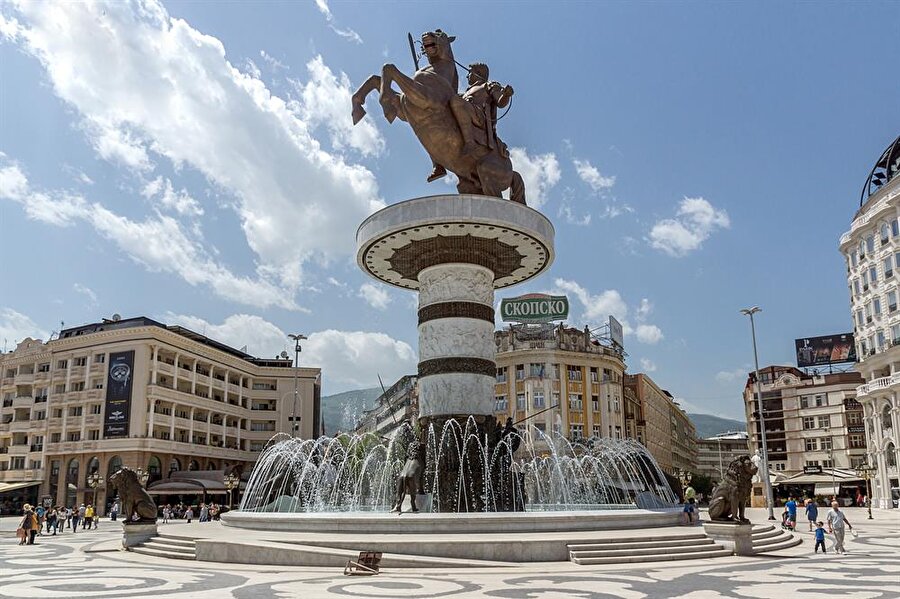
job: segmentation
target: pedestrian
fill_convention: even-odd
[[[29,544],[33,544],[36,532],[33,530],[36,523],[36,517],[30,504],[26,503],[23,507],[23,516],[17,529],[17,535],[19,538],[19,545]]]
[[[72,533],[76,533],[80,519],[79,510],[76,506],[71,509],[72,514],[71,517],[71,523]]]
[[[113,502],[112,507],[110,513],[111,519],[112,521],[116,521],[120,510],[119,503],[117,500]]]
[[[790,495],[788,501],[784,504],[789,513],[791,522],[790,527],[792,531],[796,528],[797,504],[793,497]]]
[[[194,516],[193,508],[192,506],[188,506],[186,511],[185,514],[186,520],[187,518],[187,523],[191,523],[192,520]]]
[[[61,534],[64,530],[67,517],[67,509],[63,506],[57,507],[57,531]]]
[[[92,527],[94,516],[94,509],[92,504],[88,504],[85,509],[84,513],[82,526],[82,530],[90,529]]]
[[[168,523],[168,521],[171,515],[171,509],[169,505],[168,504],[164,506],[163,505],[162,513],[163,519],[163,523]]]
[[[66,507],[64,508],[66,515],[65,521],[66,527],[67,528],[71,528],[71,524],[73,515],[73,511],[72,508]]]
[[[46,513],[47,533],[51,533],[52,528],[52,535],[55,536],[56,534],[57,518],[57,513],[55,509],[49,508]]]
[[[200,506],[199,522],[207,522],[209,519],[209,508],[205,503],[201,503]]]
[[[823,527],[823,523],[820,521],[816,523],[815,536],[815,547],[814,552],[817,553],[820,546],[821,546],[823,554],[827,553],[825,545],[825,531]]]
[[[844,530],[845,524],[851,531],[853,527],[846,518],[845,514],[840,511],[838,501],[833,501],[831,505],[832,509],[828,513],[826,518],[829,529],[829,533],[833,533],[835,537],[835,552],[841,554],[847,554],[843,544],[845,531]]]
[[[43,526],[45,519],[45,514],[46,510],[42,505],[38,505],[34,511],[38,523],[37,532],[36,531],[37,536],[42,536]]]
[[[78,513],[79,521],[82,522],[82,526],[84,526],[84,521],[86,513],[86,507],[84,503],[82,503],[78,508]]]
[[[817,520],[818,512],[818,507],[815,502],[815,501],[811,499],[807,499],[805,503],[805,509],[809,524],[809,530],[813,532],[815,524]]]

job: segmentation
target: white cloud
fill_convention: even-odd
[[[578,226],[588,226],[591,222],[591,214],[589,213],[579,216],[575,215],[569,200],[563,200],[560,204],[558,215],[560,218],[564,218],[567,223]]]
[[[644,372],[653,372],[657,370],[657,366],[652,360],[645,358],[641,358],[640,361],[641,367]]]
[[[277,285],[262,277],[252,278],[237,275],[211,257],[205,249],[191,238],[178,221],[168,216],[156,214],[141,221],[133,220],[115,213],[98,203],[90,203],[80,196],[62,192],[46,193],[32,190],[25,174],[16,163],[4,164],[0,157],[0,200],[6,199],[20,204],[29,218],[58,226],[67,226],[79,221],[89,224],[98,234],[114,243],[133,260],[154,272],[166,272],[180,277],[189,284],[209,286],[218,296],[234,301],[261,307],[277,306],[289,309],[301,309],[294,303],[292,290]]]
[[[339,36],[343,38],[361,45],[363,42],[362,38],[353,30],[348,28],[338,28],[335,20],[326,0],[315,0],[318,9],[323,14],[330,29]]]
[[[648,300],[644,299],[635,311],[638,323],[635,327],[629,319],[629,308],[619,291],[613,289],[605,290],[598,294],[592,294],[577,282],[558,278],[554,282],[553,293],[573,295],[582,306],[581,324],[585,324],[592,328],[600,327],[608,322],[608,316],[612,315],[622,324],[624,335],[629,336],[635,336],[638,342],[653,345],[665,338],[659,326],[644,323],[643,320],[648,316],[652,306]]]
[[[285,350],[293,347],[285,332],[275,325],[258,316],[246,314],[237,314],[229,316],[220,324],[213,324],[199,317],[168,312],[161,318],[166,324],[179,325],[240,350],[246,345],[246,352],[256,357],[273,358]]]
[[[198,201],[193,198],[184,188],[178,191],[174,190],[171,180],[160,176],[146,184],[141,192],[143,196],[149,199],[155,198],[161,208],[172,210],[181,215],[186,216],[201,216],[204,212]]]
[[[650,240],[651,246],[675,257],[682,257],[695,250],[699,249],[704,241],[709,238],[711,234],[720,229],[726,229],[730,227],[730,220],[725,210],[716,209],[706,200],[702,198],[684,198],[679,204],[676,219],[663,219],[654,224],[650,232]]]
[[[287,70],[290,68],[280,61],[273,57],[263,50],[260,50],[260,57],[270,66],[273,71],[283,70]]]
[[[639,324],[635,330],[635,334],[638,340],[639,341],[646,344],[655,345],[665,337],[660,329],[657,325]]]
[[[346,390],[377,386],[379,373],[387,386],[406,374],[416,374],[417,356],[410,345],[402,341],[396,340],[383,333],[352,331],[327,330],[311,334],[304,345],[304,363],[321,367],[324,381],[329,394]]]
[[[514,168],[522,177],[525,183],[526,201],[533,208],[538,209],[547,202],[547,193],[559,182],[561,175],[559,164],[555,154],[551,153],[533,155],[529,155],[524,148],[510,148],[510,156]]]
[[[717,372],[714,379],[721,383],[730,383],[746,379],[748,375],[748,370],[744,368],[739,368],[726,371],[725,370]]]
[[[20,342],[28,337],[45,341],[49,339],[50,333],[32,320],[31,318],[11,308],[0,308],[0,343],[7,345],[7,349],[11,350],[14,349],[16,343]]]
[[[84,295],[88,300],[88,306],[92,308],[98,306],[98,298],[96,294],[93,290],[86,286],[76,282],[73,286],[73,290],[77,293]]]
[[[600,171],[587,160],[574,159],[573,163],[580,179],[591,187],[594,192],[605,192],[614,186],[616,178],[615,176],[603,176]]]
[[[3,20],[3,33],[42,63],[55,94],[77,111],[84,131],[100,156],[145,174],[155,168],[154,160],[164,156],[176,168],[193,167],[226,195],[231,195],[248,243],[259,259],[259,271],[292,290],[301,284],[303,264],[313,259],[326,261],[352,253],[355,225],[384,204],[378,197],[376,180],[369,170],[323,150],[302,117],[303,111],[272,94],[262,81],[240,71],[225,59],[226,49],[220,41],[195,29],[182,19],[172,18],[158,1],[148,0],[140,4],[114,2],[105,4],[21,2],[14,5],[19,21]]]
[[[391,297],[387,291],[381,286],[370,283],[363,283],[359,289],[358,296],[362,298],[372,307],[381,310],[385,310],[391,302]]]
[[[386,143],[374,123],[374,119],[365,119],[354,125],[349,116],[348,109],[351,105],[351,84],[346,74],[340,72],[340,79],[325,65],[321,56],[316,56],[306,64],[310,79],[305,85],[298,81],[291,80],[301,99],[297,109],[302,118],[312,127],[323,125],[328,129],[333,146],[338,150],[349,146],[364,155],[379,155],[384,149]]]

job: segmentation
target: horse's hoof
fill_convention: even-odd
[[[352,114],[353,124],[356,124],[367,114],[365,110],[362,105],[357,104],[353,106]]]

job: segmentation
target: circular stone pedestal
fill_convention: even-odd
[[[523,205],[499,198],[471,195],[442,195],[414,199],[389,206],[366,219],[357,232],[357,262],[365,272],[384,283],[419,292],[418,328],[419,338],[419,417],[438,420],[442,417],[492,416],[495,377],[494,346],[494,290],[521,283],[543,272],[553,261],[554,229],[549,220],[539,212]]]

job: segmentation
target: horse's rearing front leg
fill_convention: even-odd
[[[352,116],[354,126],[367,114],[363,106],[365,99],[369,93],[381,87],[381,77],[377,75],[372,75],[360,86],[352,96]]]

